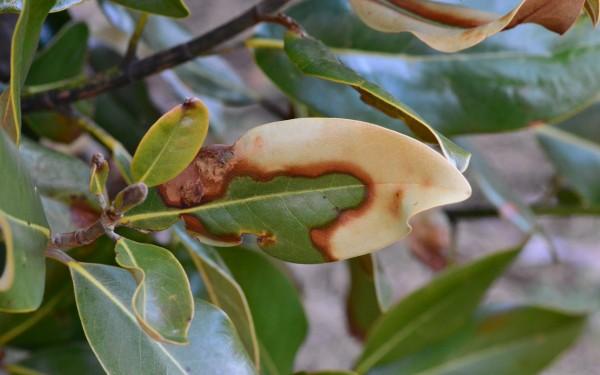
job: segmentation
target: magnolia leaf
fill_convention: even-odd
[[[436,206],[462,201],[470,196],[471,190],[463,175],[438,153],[412,138],[371,124],[347,119],[305,118],[272,123],[252,129],[231,146],[216,145],[204,148],[190,166],[174,179],[160,186],[158,193],[150,194],[148,201],[134,209],[121,219],[121,223],[143,229],[161,229],[158,224],[168,224],[167,219],[181,216],[190,232],[208,243],[230,246],[239,244],[244,234],[256,235],[259,248],[272,255],[292,262],[315,263],[349,258],[376,251],[397,241],[410,231],[407,221],[412,215]]]
[[[487,290],[519,253],[519,249],[496,253],[462,266],[451,268],[428,284],[407,296],[376,321],[368,335],[363,352],[356,366],[356,371],[362,374],[375,366],[393,361],[419,351],[434,342],[449,336],[462,327],[476,309]]]
[[[461,6],[425,0],[349,0],[354,9],[365,23],[377,30],[385,32],[410,32],[430,46],[443,52],[454,52],[468,48],[503,30],[509,29],[524,23],[536,23],[558,33],[564,33],[574,24],[582,10],[585,0],[523,0],[514,9],[502,16]]]
[[[66,345],[54,346],[35,351],[22,360],[14,364],[10,364],[6,366],[9,374],[22,374],[35,375],[50,374],[73,375],[100,375],[105,374],[95,357],[89,346],[85,343],[71,343]]]
[[[469,154],[430,126],[411,109],[398,101],[390,94],[378,86],[366,80],[354,71],[341,63],[327,48],[323,43],[308,36],[293,32],[288,32],[285,36],[285,51],[294,64],[305,74],[350,86],[360,93],[361,100],[383,112],[391,117],[402,119],[416,135],[425,141],[438,144],[447,158],[461,171],[466,170],[470,158]]]
[[[41,201],[24,164],[20,159],[16,147],[7,139],[4,131],[0,130],[0,170],[3,176],[0,180],[0,255],[3,259],[0,275],[0,311],[9,312],[25,312],[34,310],[41,304],[44,290],[45,268],[45,260],[44,253],[49,237],[49,231]]]
[[[188,343],[188,333],[194,314],[194,304],[190,285],[184,270],[173,254],[167,250],[157,246],[121,238],[117,242],[115,247],[117,263],[130,271],[137,281],[138,285],[131,302],[132,309],[140,324],[149,335],[157,340],[182,344]]]
[[[87,338],[96,356],[107,373],[117,375],[166,373],[186,375],[190,374],[207,375],[230,374],[255,374],[252,364],[242,346],[231,322],[221,310],[203,301],[196,301],[195,308],[196,313],[189,332],[189,343],[185,345],[168,344],[155,340],[144,332],[129,305],[136,288],[135,282],[127,272],[116,267],[103,265],[70,262],[69,266],[73,279],[77,304],[82,324]]]
[[[261,366],[263,373],[273,375],[283,375],[292,373],[296,355],[307,334],[308,324],[297,289],[287,275],[264,255],[258,252],[245,248],[226,248],[219,252],[233,275],[241,287],[248,301],[261,349]]]
[[[498,132],[520,129],[536,123],[553,123],[567,119],[596,101],[597,88],[600,83],[600,66],[594,63],[600,58],[600,33],[590,28],[588,22],[581,22],[562,38],[539,28],[518,28],[501,34],[459,55],[438,54],[409,34],[384,34],[361,25],[344,0],[309,0],[292,7],[285,12],[304,26],[311,35],[333,47],[337,57],[348,67],[367,80],[377,85],[411,108],[439,132],[447,136],[463,134]],[[282,32],[274,27],[264,28],[249,45],[254,47],[257,63],[269,78],[290,97],[308,107],[311,112],[321,116],[350,118],[375,123],[400,131],[405,127],[400,120],[385,115],[362,102],[353,88],[306,76],[292,63],[283,50]],[[490,6],[499,6],[500,1],[489,1]],[[335,23],[325,21],[335,18]]]
[[[204,143],[208,130],[208,111],[202,102],[197,99],[190,99],[165,114],[151,127],[141,141],[134,155],[131,166],[132,174],[137,182],[143,182],[150,187],[161,184],[175,177],[190,164]]]
[[[247,351],[251,356],[255,364],[259,365],[260,359],[259,347],[252,315],[246,296],[217,252],[212,248],[201,244],[195,240],[179,226],[175,226],[175,234],[185,249],[189,253],[196,268],[201,277],[207,291],[209,301],[224,311],[233,322]]]
[[[40,85],[69,79],[78,76],[82,71],[85,64],[89,31],[86,23],[76,22],[65,24],[60,30],[45,47],[45,48],[36,55],[28,74],[25,83],[28,86]]]
[[[21,90],[25,81],[28,71],[32,63],[39,39],[41,29],[46,16],[57,0],[23,0],[22,11],[13,32],[11,48],[10,77],[10,87],[0,95],[0,127],[6,131],[15,143],[19,144],[21,127]]]
[[[350,274],[350,288],[346,297],[346,309],[349,329],[354,336],[360,339],[364,339],[371,326],[391,305],[391,283],[386,277],[376,253],[350,259],[348,263]]]
[[[126,7],[154,14],[164,15],[164,16],[181,18],[189,16],[189,10],[183,0],[150,0],[152,1],[144,0],[111,0]]]
[[[368,373],[373,375],[444,374],[479,374],[488,373],[492,368],[495,375],[530,374],[537,374],[561,353],[572,345],[575,340],[581,333],[586,320],[585,316],[539,307],[523,306],[480,312],[458,333],[438,343],[434,343],[418,353],[390,365],[375,369]]]
[[[28,4],[23,4],[28,0],[0,0],[0,13],[13,12],[17,13],[22,11]],[[81,3],[84,0],[55,0],[50,11],[51,12],[57,12],[68,8],[74,5]]]

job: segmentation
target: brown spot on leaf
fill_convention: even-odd
[[[429,20],[456,27],[469,28],[480,26],[493,21],[488,17],[476,18],[472,16],[468,16],[458,10],[445,10],[437,4],[429,4],[420,0],[390,0],[388,1],[400,8]]]
[[[264,232],[257,236],[257,241],[258,245],[262,248],[264,248],[275,245],[277,241],[276,240],[276,236],[272,234],[267,232]]]
[[[237,177],[249,177],[256,181],[267,182],[279,176],[316,178],[329,174],[337,173],[350,175],[361,181],[365,186],[367,192],[365,197],[359,205],[355,208],[344,210],[330,223],[320,228],[312,229],[310,235],[313,243],[327,261],[336,261],[331,248],[330,239],[338,228],[359,217],[368,210],[373,198],[373,184],[370,175],[354,164],[347,162],[328,162],[291,166],[284,170],[272,171],[266,171],[246,160],[241,160],[234,155],[235,146],[219,145],[213,145],[202,149],[191,164],[178,176],[159,187],[160,195],[167,206],[179,208],[185,208],[197,206],[220,198],[224,196],[231,180]],[[199,218],[190,214],[181,215],[189,231],[218,242],[237,243],[241,240],[241,233],[232,234],[223,236],[210,233]],[[274,245],[276,239],[271,235],[257,234],[260,247]]]
[[[402,209],[401,211],[404,194],[403,190],[399,190],[394,193],[394,194],[390,202],[389,208],[391,213],[395,216],[400,216],[402,213]]]

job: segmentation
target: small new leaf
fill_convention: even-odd
[[[108,178],[109,170],[109,165],[102,154],[98,153],[93,156],[91,164],[91,171],[90,176],[89,189],[92,194],[106,198],[106,183]]]
[[[188,99],[182,104],[177,106],[157,120],[143,137],[135,153],[131,166],[131,171],[136,182],[143,182],[150,187],[164,183],[176,176],[185,169],[194,158],[204,143],[208,130],[208,111],[204,104],[198,99]]]

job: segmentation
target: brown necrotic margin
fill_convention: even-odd
[[[249,177],[256,181],[267,182],[274,178],[282,176],[293,177],[316,178],[331,174],[345,174],[353,176],[365,186],[366,195],[357,207],[341,210],[339,215],[328,224],[310,230],[310,237],[315,247],[319,250],[326,261],[337,261],[331,243],[331,239],[337,229],[362,216],[371,206],[375,197],[374,182],[370,175],[361,168],[349,162],[325,162],[289,167],[284,170],[272,171],[265,171],[248,160],[239,160],[234,153],[234,146],[224,145],[212,145],[202,149],[191,164],[177,177],[159,187],[159,194],[166,206],[177,208],[186,208],[195,207],[219,199],[225,195],[232,180],[238,177]],[[241,233],[237,234],[217,235],[210,233],[200,219],[192,214],[181,214],[188,230],[199,235],[217,242],[236,244],[241,242]],[[263,232],[256,234],[258,245],[263,249],[274,245],[278,241],[273,233]]]

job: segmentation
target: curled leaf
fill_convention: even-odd
[[[313,263],[350,258],[379,250],[405,236],[411,230],[407,222],[412,215],[436,206],[462,201],[471,195],[470,186],[460,172],[442,156],[422,143],[404,135],[371,124],[353,120],[325,118],[304,118],[268,124],[252,129],[231,146],[218,145],[204,148],[195,159],[179,176],[160,186],[156,195],[124,217],[121,223],[144,229],[162,229],[156,224],[170,218],[182,216],[188,229],[204,242],[227,246],[239,244],[245,234],[256,236],[259,247],[271,255],[294,262]]]
[[[132,309],[139,323],[150,336],[157,340],[182,344],[188,341],[188,333],[194,313],[194,303],[189,282],[183,268],[171,252],[155,245],[135,242],[121,237],[115,247],[117,263],[123,267],[129,269],[136,279],[138,285],[132,298]]]
[[[135,153],[131,166],[133,176],[137,182],[143,182],[150,186],[155,186],[165,182],[177,176],[194,158],[204,143],[208,130],[208,111],[202,102],[197,99],[188,99],[182,104],[174,108],[161,117],[149,130],[142,139]]]
[[[453,52],[468,48],[499,32],[526,23],[534,23],[561,34],[567,31],[576,21],[584,6],[585,0],[525,0],[503,16],[458,5],[448,4],[427,0],[349,0],[354,9],[361,19],[374,29],[385,32],[410,32],[431,47],[444,52]],[[587,10],[593,14],[595,4],[590,0],[585,5]]]

